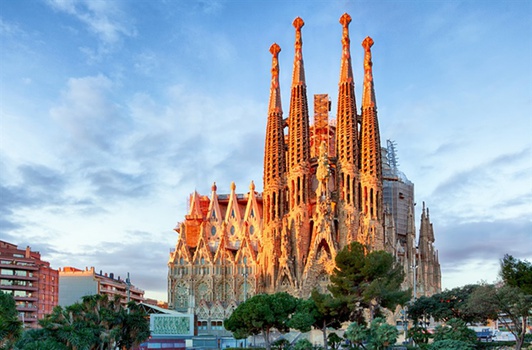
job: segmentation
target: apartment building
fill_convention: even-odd
[[[41,260],[40,252],[34,251],[28,246],[24,249],[19,249],[17,245],[0,240],[0,291],[13,295],[21,319],[27,328],[33,328],[38,326],[37,321],[52,311],[52,310],[58,303],[58,287],[59,279],[58,270],[51,268],[49,262]]]
[[[112,298],[118,295],[124,305],[130,300],[137,302],[141,302],[145,300],[144,295],[144,291],[132,285],[128,277],[124,279],[119,276],[115,277],[114,273],[109,273],[96,272],[94,267],[86,268],[84,270],[68,266],[68,267],[59,268],[59,305],[64,307],[80,301],[83,296],[96,294],[107,295]]]

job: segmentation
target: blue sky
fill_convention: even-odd
[[[166,262],[178,236],[172,229],[186,215],[188,195],[195,190],[207,195],[214,180],[220,193],[227,193],[232,180],[240,192],[246,192],[252,179],[261,191],[263,153],[271,64],[270,44],[280,44],[281,89],[284,108],[288,110],[294,35],[293,18],[303,17],[303,48],[309,100],[317,93],[329,93],[335,112],[341,49],[340,16],[346,12],[353,16],[350,31],[357,100],[360,106],[363,50],[360,44],[367,35],[373,38],[374,75],[382,144],[388,139],[396,140],[401,169],[415,185],[418,210],[423,200],[430,209],[442,268],[444,289],[497,278],[499,260],[507,253],[532,261],[532,51],[532,4],[524,1],[34,1],[0,1],[0,239],[37,250],[55,267],[90,267],[124,276],[130,271],[133,283],[147,292],[146,296],[166,300]]]

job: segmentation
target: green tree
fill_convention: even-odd
[[[420,326],[416,324],[408,330],[408,337],[412,339],[416,345],[417,344],[420,348],[425,348],[428,343],[429,339],[433,338],[432,337],[428,330],[424,327]]]
[[[397,305],[404,305],[411,297],[411,290],[401,290],[401,285],[404,280],[404,272],[402,267],[397,263],[392,255],[384,251],[373,251],[368,253],[365,247],[357,242],[353,242],[338,253],[335,260],[336,268],[330,278],[332,283],[329,288],[335,298],[345,299],[351,311],[351,319],[360,323],[363,319],[363,309],[369,310],[371,319],[381,314],[381,307],[394,311]]]
[[[490,312],[495,315],[494,319],[500,315],[499,321],[516,336],[516,349],[521,349],[524,343],[528,317],[532,316],[532,296],[524,293],[520,288],[507,285],[500,286],[488,285],[483,285],[475,291],[470,300],[471,306],[480,309],[484,309],[486,313]]]
[[[420,322],[425,323],[425,321],[430,320],[438,302],[438,300],[434,298],[425,296],[421,296],[408,306],[407,311],[408,317],[414,321],[414,325],[418,325]]]
[[[506,254],[501,261],[501,267],[500,274],[502,278],[506,285],[516,287],[522,290],[524,294],[532,295],[532,264],[526,260],[522,261],[517,259],[510,255]]]
[[[392,345],[397,341],[398,333],[397,328],[386,323],[384,318],[377,317],[373,320],[368,328],[363,324],[355,322],[351,323],[347,329],[344,335],[350,342],[358,348],[361,347],[365,349],[365,344],[369,345],[370,349],[379,350],[385,349]]]
[[[15,349],[18,350],[66,350],[68,349],[65,344],[62,343],[51,337],[48,331],[44,329],[32,329],[24,332],[19,340],[16,344]]]
[[[23,324],[18,318],[18,314],[15,301],[12,295],[0,291],[0,349],[10,349],[21,334]]]
[[[391,325],[387,324],[384,318],[379,317],[373,320],[370,326],[370,336],[369,343],[373,349],[378,350],[383,350],[396,343],[398,335],[398,331],[396,327]]]
[[[476,349],[476,347],[473,343],[458,340],[446,339],[447,340],[442,340],[436,341],[428,346],[428,350],[450,350],[448,349],[457,350],[472,350]]]
[[[484,310],[473,307],[468,303],[469,298],[479,285],[475,285],[471,284],[466,286],[458,287],[435,294],[429,297],[421,297],[411,304],[408,308],[408,315],[415,323],[433,318],[437,321],[445,322],[453,318],[461,319],[467,323],[482,322],[493,316],[493,314],[484,312]]]
[[[128,303],[129,310],[122,306],[118,297],[111,300],[106,296],[100,295],[90,295],[82,298],[81,302],[63,308],[58,305],[52,312],[39,322],[45,333],[46,339],[50,339],[65,345],[68,349],[96,349],[101,350],[118,348],[129,349],[150,337],[147,314],[133,303]]]
[[[313,346],[311,342],[307,339],[300,339],[293,345],[292,349],[295,350],[306,350],[313,349]]]
[[[279,332],[284,333],[289,331],[289,327],[288,323],[292,314],[296,311],[298,303],[298,299],[284,292],[272,294],[260,294],[256,295],[239,305],[233,312],[229,318],[224,321],[224,325],[227,330],[231,331],[236,339],[240,339],[261,333],[264,337],[267,350],[271,350],[270,339],[270,333],[273,328],[277,329]]]
[[[351,342],[351,344],[359,348],[361,347],[364,348],[364,344],[367,340],[369,336],[369,331],[364,323],[352,322],[348,327],[345,333],[344,332],[344,337]]]
[[[322,331],[324,348],[327,349],[327,328],[337,329],[341,327],[343,322],[347,320],[349,316],[349,310],[344,299],[335,298],[329,294],[324,294],[317,291],[313,290],[309,299],[300,301],[296,312],[291,318],[289,322],[290,327],[307,333],[312,328],[318,329]]]
[[[342,338],[335,333],[333,332],[334,333],[330,333],[327,337],[327,344],[330,348],[335,350],[339,348],[341,344],[342,340]]]
[[[437,326],[434,332],[434,341],[447,340],[456,340],[460,341],[469,342],[475,344],[477,341],[476,333],[471,329],[467,327],[466,323],[460,319],[453,318],[444,325]]]

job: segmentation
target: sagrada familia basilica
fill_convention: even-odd
[[[388,147],[381,147],[372,66],[371,48],[374,42],[369,36],[363,40],[364,60],[363,92],[360,112],[357,108],[350,50],[349,25],[351,18],[345,13],[340,19],[342,27],[342,46],[336,118],[329,118],[331,103],[327,94],[314,95],[314,123],[310,123],[302,48],[302,18],[295,18],[295,50],[288,117],[284,119],[279,81],[279,45],[273,44],[270,49],[272,55],[271,84],[264,154],[263,193],[257,192],[253,181],[246,193],[238,193],[233,182],[229,194],[219,194],[214,183],[210,195],[201,195],[195,191],[190,197],[189,212],[177,226],[178,240],[168,262],[168,294],[169,308],[196,314],[199,327],[218,329],[238,304],[254,294],[283,291],[306,299],[314,288],[325,292],[339,250],[355,240],[373,250],[389,251],[404,268],[406,278],[403,287],[415,289],[417,296],[433,294],[441,290],[441,272],[428,210],[423,203],[419,235],[415,232],[413,184],[397,169],[394,143],[388,140]]]

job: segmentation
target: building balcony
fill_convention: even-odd
[[[38,288],[34,286],[15,285],[6,285],[2,284],[1,286],[0,284],[0,290],[12,290],[27,291],[34,292],[38,291]]]
[[[15,301],[28,302],[34,302],[38,301],[38,296],[17,296],[15,295],[14,297]]]
[[[16,310],[19,312],[26,312],[37,313],[38,309],[36,305],[17,305]]]
[[[5,279],[15,280],[26,281],[38,281],[38,277],[36,276],[22,276],[11,274],[4,274],[0,273],[0,278]]]

